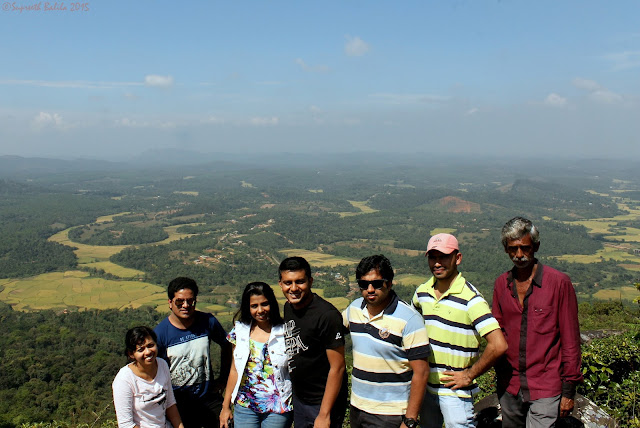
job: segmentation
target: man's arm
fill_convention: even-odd
[[[574,407],[574,400],[577,384],[583,381],[583,377],[580,369],[581,361],[580,334],[579,330],[577,300],[572,283],[567,278],[567,282],[562,284],[559,295],[559,312],[558,316],[562,362],[560,375],[562,383],[562,395],[560,405],[560,417],[564,417],[569,416]]]
[[[326,349],[327,357],[330,365],[324,393],[319,413],[314,423],[314,428],[329,428],[330,424],[330,413],[340,392],[345,369],[344,346],[333,349]]]
[[[488,343],[483,353],[473,366],[462,371],[455,371],[447,370],[442,373],[447,376],[440,379],[445,382],[445,387],[455,390],[471,385],[476,378],[491,368],[495,363],[507,350],[507,343],[502,332],[499,328],[485,335],[485,337]]]
[[[425,359],[410,360],[409,363],[413,372],[408,403],[405,415],[407,418],[418,419],[427,384],[429,372],[428,358],[424,358]],[[406,428],[403,423],[400,427]]]

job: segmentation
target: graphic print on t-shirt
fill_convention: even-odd
[[[303,351],[305,351],[309,348],[302,341],[300,335],[300,328],[296,327],[295,320],[291,320],[284,323],[285,337],[286,351],[288,358],[288,364],[290,372],[294,370],[295,366],[293,363],[293,357]]]

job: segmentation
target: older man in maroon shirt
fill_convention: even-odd
[[[501,326],[508,344],[508,349],[504,357],[496,366],[498,381],[498,393],[502,410],[503,427],[553,427],[558,417],[568,416],[573,409],[576,385],[582,381],[580,339],[576,297],[574,288],[568,276],[548,266],[542,265],[534,256],[540,245],[538,230],[530,221],[521,217],[516,217],[506,223],[502,230],[502,242],[506,252],[514,263],[513,269],[503,274],[495,281],[492,311]]]

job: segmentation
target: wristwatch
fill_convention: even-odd
[[[407,418],[406,416],[402,416],[402,421],[407,428],[418,428],[420,427],[417,420],[412,418]]]

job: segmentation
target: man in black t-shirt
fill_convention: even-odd
[[[284,260],[279,266],[279,284],[287,301],[284,307],[285,335],[293,392],[294,424],[296,428],[338,428],[342,426],[347,400],[347,387],[344,354],[344,337],[341,313],[332,305],[311,291],[313,280],[309,263],[303,257],[291,257]]]

